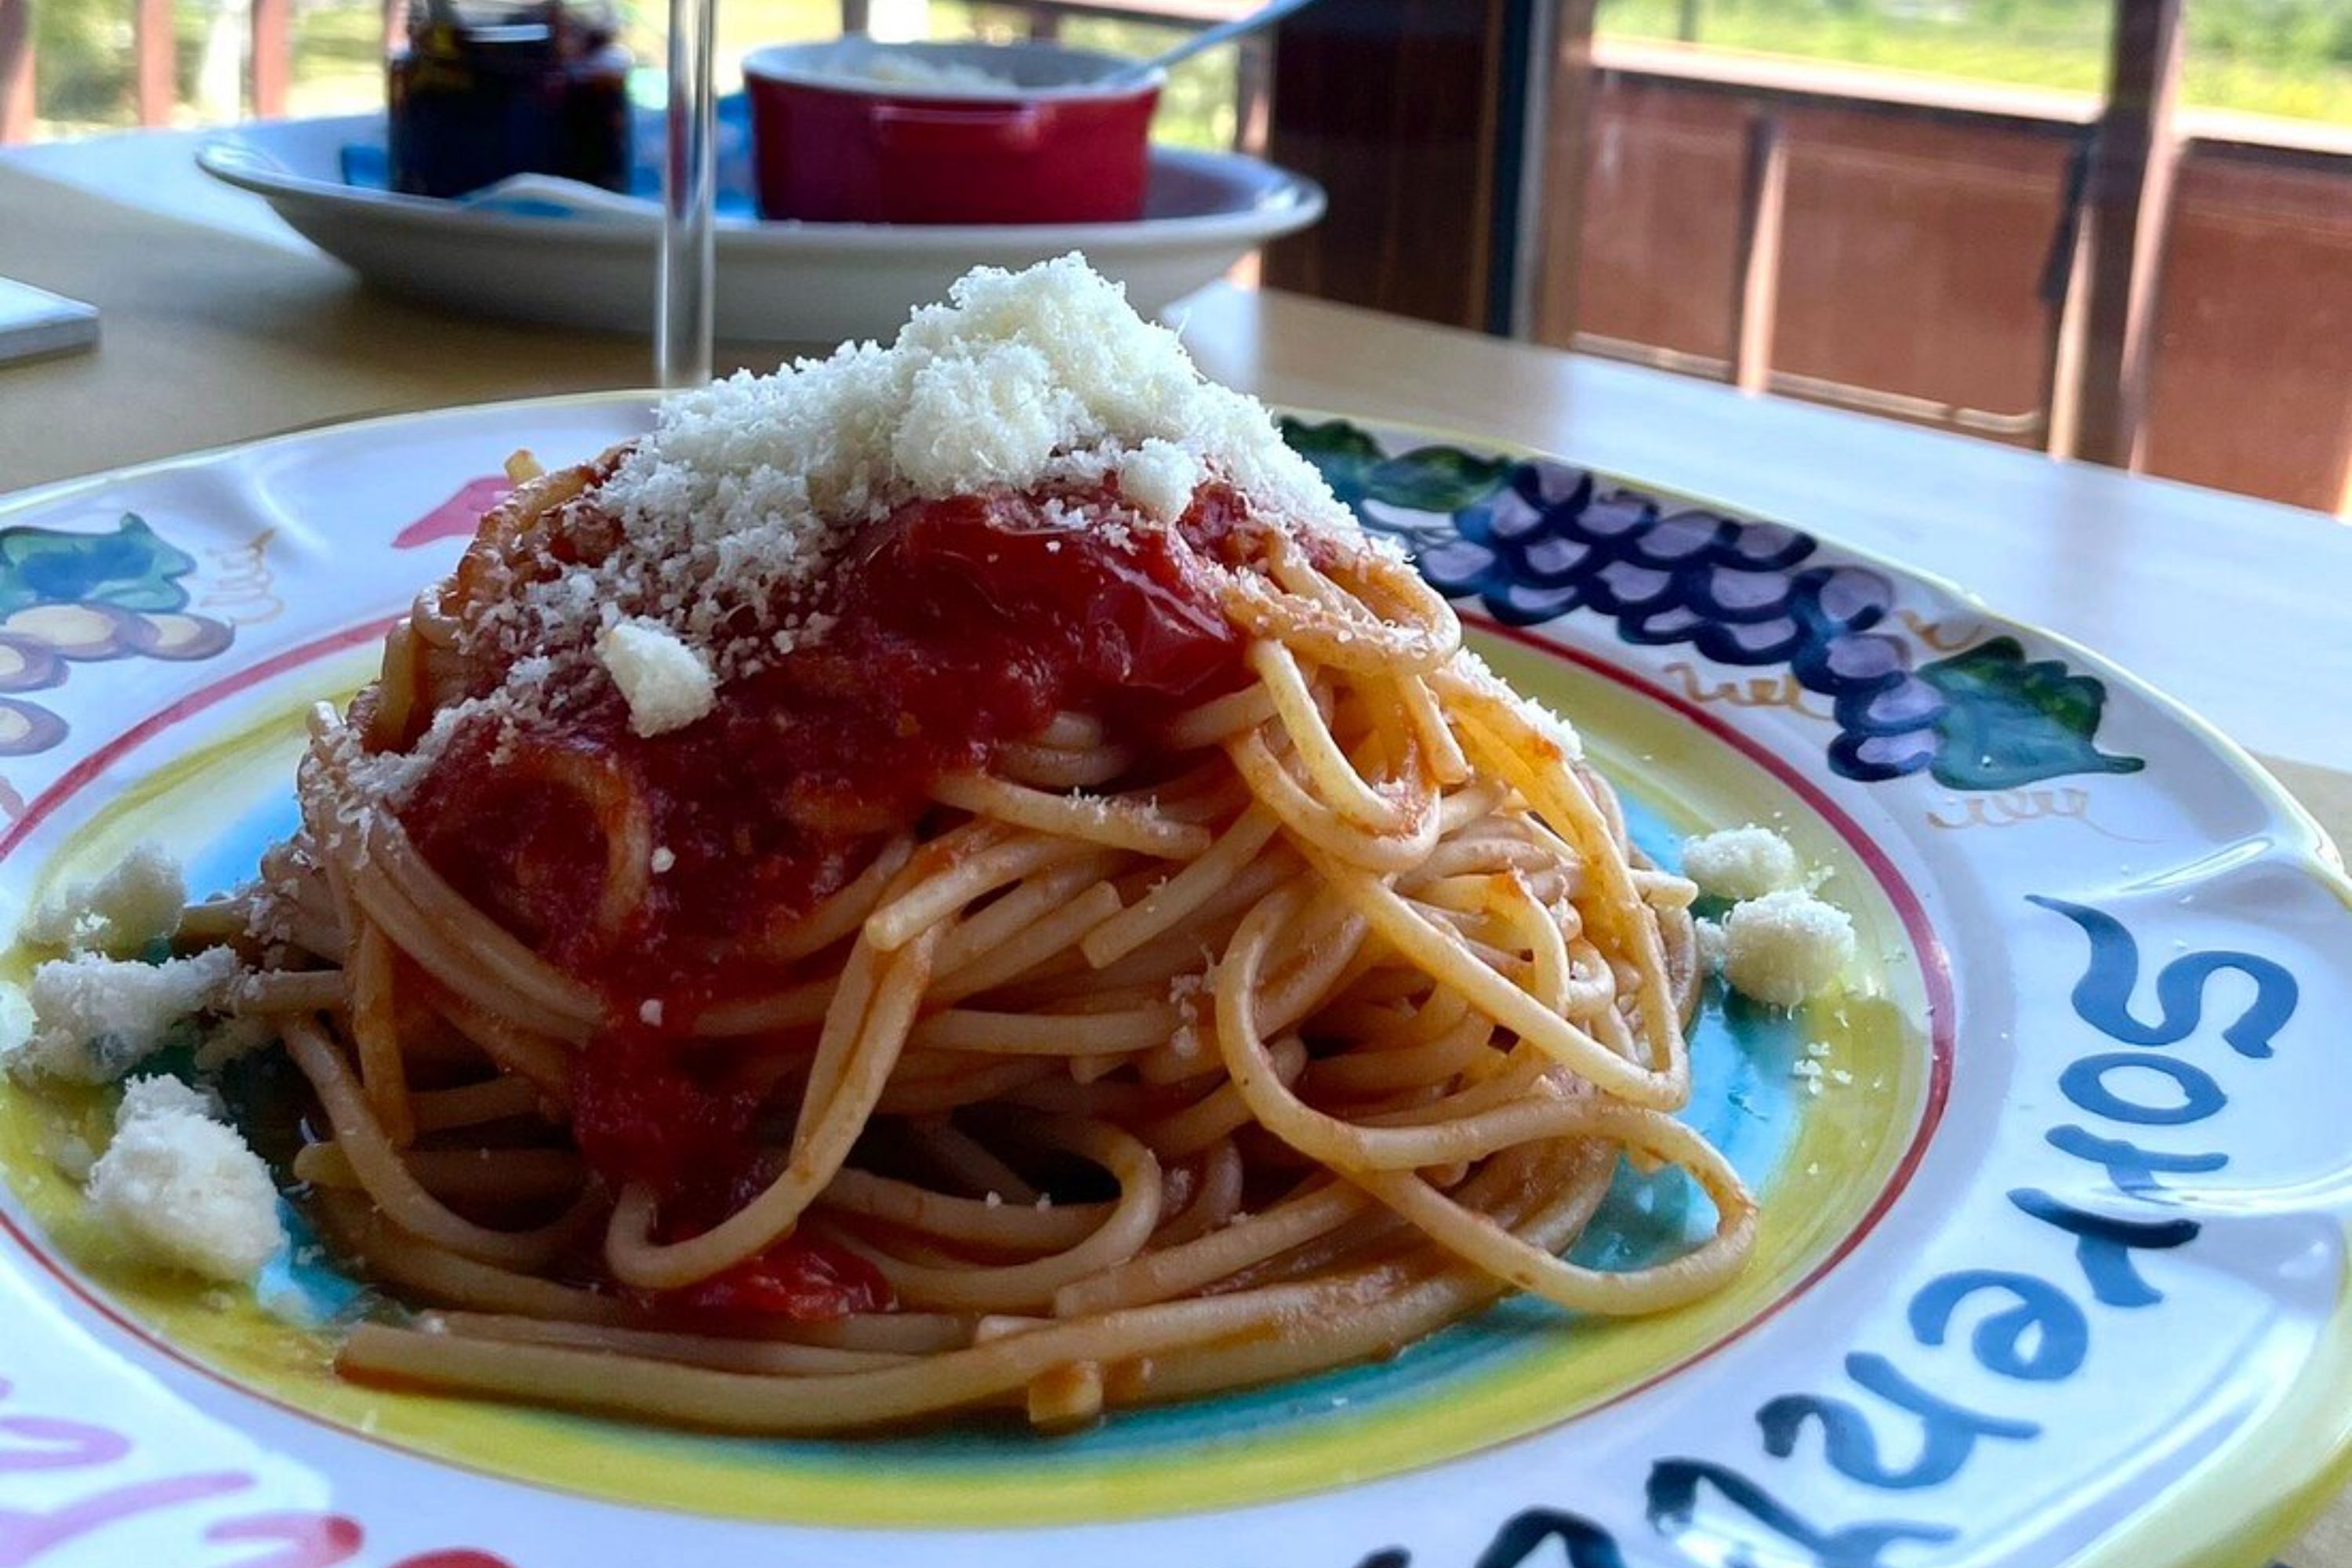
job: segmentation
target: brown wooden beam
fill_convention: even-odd
[[[134,0],[133,34],[135,108],[140,126],[155,127],[167,124],[175,98],[175,44],[171,0]]]
[[[21,142],[30,139],[35,108],[34,47],[31,27],[31,0],[0,0],[0,144]]]
[[[291,48],[290,0],[250,0],[250,34],[248,67],[248,89],[252,113],[264,118],[284,115],[290,76]]]
[[[1993,86],[1862,67],[1687,49],[1676,46],[1602,37],[1592,46],[1592,65],[1611,83],[1668,86],[1681,92],[1718,96],[1787,109],[1807,108],[1864,112],[1892,120],[1918,120],[2040,133],[2068,141],[2097,119],[2096,106],[2079,94]]]
[[[1515,172],[1502,139],[1525,129],[1500,123],[1503,73],[1528,68],[1527,59],[1507,58],[1512,0],[1348,0],[1307,8],[1281,25],[1276,47],[1267,152],[1274,161],[1319,180],[1330,195],[1329,209],[1320,225],[1268,250],[1264,275],[1268,285],[1452,324],[1482,329],[1490,325],[1497,266],[1508,266],[1495,233]]]
[[[2085,192],[2085,258],[2074,451],[2079,457],[2126,468],[2139,466],[2155,348],[2154,321],[2179,148],[2171,124],[2179,73],[2181,0],[2116,0],[2106,109],[2095,133]]]

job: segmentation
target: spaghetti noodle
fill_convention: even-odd
[[[1688,883],[1649,868],[1566,726],[1510,693],[1465,650],[1453,612],[1398,558],[1335,529],[1295,527],[1212,459],[1174,517],[1152,521],[1109,474],[891,500],[834,536],[826,570],[785,587],[717,588],[713,624],[822,631],[725,658],[709,716],[649,735],[581,647],[567,662],[511,631],[512,605],[628,551],[623,452],[533,479],[488,515],[463,565],[388,637],[382,675],[345,717],[320,710],[300,780],[304,830],[268,858],[236,1009],[270,1018],[317,1100],[320,1134],[294,1161],[335,1244],[428,1310],[354,1329],[338,1360],[345,1374],[751,1433],[830,1433],[1009,1405],[1045,1428],[1385,1354],[1516,1289],[1587,1314],[1653,1313],[1717,1289],[1749,1250],[1755,1208],[1723,1156],[1672,1117],[1690,1090],[1682,1026],[1696,989]],[[1713,1204],[1714,1234],[1669,1262],[1606,1273],[1565,1259],[1623,1161],[1683,1169]]]

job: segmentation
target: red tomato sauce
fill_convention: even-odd
[[[1210,561],[1232,556],[1253,526],[1241,496],[1212,483],[1173,530],[1136,529],[1127,544],[1050,521],[1041,500],[1008,493],[907,505],[856,540],[810,606],[835,617],[823,638],[722,685],[715,710],[689,726],[650,738],[631,731],[624,701],[600,669],[587,668],[552,716],[512,738],[488,722],[459,730],[400,815],[436,870],[544,957],[606,994],[615,1019],[646,1017],[591,1043],[574,1073],[574,1131],[584,1156],[609,1178],[646,1182],[666,1194],[709,1194],[735,1183],[753,1160],[763,1090],[743,1086],[740,1048],[688,1047],[696,1014],[715,1001],[778,984],[778,966],[757,956],[761,937],[784,929],[861,871],[887,836],[918,824],[940,776],[986,765],[1003,744],[1034,736],[1060,710],[1093,715],[1118,740],[1141,741],[1183,709],[1242,685],[1244,640],[1220,606]],[[761,1302],[862,1300],[872,1291],[856,1261],[768,1259],[700,1306],[757,1310]],[[614,825],[638,811],[670,863],[616,926],[605,910]],[[1071,509],[1102,499],[1060,494]]]

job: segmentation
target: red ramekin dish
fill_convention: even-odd
[[[1099,86],[1099,79],[1129,63],[1116,57],[1041,44],[884,44],[855,36],[820,44],[771,47],[752,53],[743,67],[752,123],[756,180],[763,216],[822,222],[964,225],[1071,224],[1135,220],[1143,213],[1148,169],[1148,132],[1164,77],[1160,72],[1119,86]],[[986,72],[995,82],[955,79],[971,71]]]

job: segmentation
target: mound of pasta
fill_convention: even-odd
[[[386,644],[381,677],[343,713],[319,711],[299,784],[304,825],[236,904],[205,906],[205,928],[239,958],[234,1010],[268,1022],[315,1096],[314,1137],[292,1161],[331,1242],[408,1310],[355,1328],[340,1352],[344,1374],[750,1433],[829,1433],[1010,1406],[1046,1427],[1383,1355],[1514,1290],[1597,1315],[1660,1311],[1720,1287],[1745,1258],[1755,1209],[1725,1159],[1673,1117],[1690,1089],[1682,1029],[1696,987],[1690,884],[1647,867],[1568,724],[1517,698],[1466,652],[1451,609],[1339,505],[1253,402],[1203,382],[1175,342],[1073,258],[1015,275],[977,272],[896,340],[668,400],[642,440],[522,481]],[[1565,1259],[1623,1162],[1682,1167],[1712,1201],[1715,1234],[1668,1262],[1606,1273]]]

